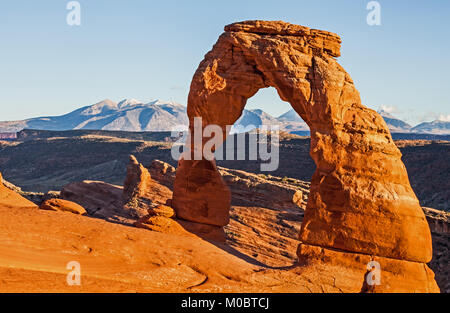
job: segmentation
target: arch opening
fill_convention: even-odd
[[[309,154],[309,140],[302,138],[298,138],[294,135],[305,136],[309,136],[310,132],[309,127],[301,118],[288,102],[281,100],[275,88],[271,87],[267,87],[259,90],[253,97],[249,98],[240,117],[234,124],[228,136],[232,136],[230,143],[230,147],[228,147],[228,140],[225,140],[223,144],[215,154],[216,165],[231,169],[240,169],[252,173],[260,174],[263,176],[277,176],[282,178],[287,177],[298,179],[309,182],[315,169],[315,165]],[[291,164],[277,161],[277,166],[271,171],[267,171],[261,170],[261,164],[270,162],[271,160],[262,160],[257,147],[266,139],[264,136],[258,137],[258,131],[264,131],[261,126],[267,126],[267,130],[277,131],[278,138],[277,142],[278,146],[277,158],[286,160],[289,159],[294,160],[290,147],[294,145],[303,152],[305,156],[298,163],[304,170],[293,173]],[[270,140],[268,149],[269,157],[275,157],[275,151],[270,150]],[[232,154],[227,155],[226,149],[234,149]],[[254,147],[254,151],[249,150]]]
[[[231,195],[229,223],[224,228],[228,245],[242,254],[243,258],[254,264],[272,268],[287,268],[295,264],[299,233],[309,191],[309,182],[315,169],[315,165],[309,154],[309,138],[302,138],[288,132],[301,131],[303,135],[309,134],[309,128],[293,109],[289,103],[281,100],[274,87],[262,88],[247,101],[242,114],[235,123],[229,136],[215,155],[216,162],[220,175],[230,190]],[[275,171],[261,171],[261,164],[271,162],[262,160],[257,147],[265,137],[259,138],[258,134],[262,125],[279,126],[277,164]],[[230,139],[234,156],[227,159],[226,150]],[[299,168],[293,168],[288,160],[295,161]],[[301,152],[301,156],[292,154],[292,151]],[[251,147],[256,147],[255,151],[250,151]],[[269,109],[276,105],[277,110]],[[274,152],[269,147],[268,152]],[[276,229],[277,235],[272,234]]]

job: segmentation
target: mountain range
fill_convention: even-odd
[[[0,132],[16,132],[25,128],[32,129],[59,130],[71,130],[84,129],[107,130],[138,131],[164,131],[180,125],[186,125],[188,121],[185,107],[175,102],[164,102],[157,100],[145,104],[135,99],[125,99],[117,103],[107,99],[92,105],[83,107],[65,115],[33,118],[20,121],[4,122],[0,122]]]
[[[430,122],[424,122],[419,124],[414,127],[407,123],[395,117],[391,114],[383,110],[377,111],[383,118],[387,124],[389,128],[392,133],[420,133],[424,134],[445,135],[450,135],[450,121],[445,121],[437,120]]]
[[[23,129],[58,130],[75,130],[79,129],[90,130],[150,131],[166,131],[186,129],[188,122],[186,107],[178,103],[157,100],[146,103],[133,99],[125,99],[117,103],[111,100],[107,99],[92,105],[86,106],[64,115],[33,118],[19,121],[6,121],[0,122],[0,133],[6,133],[17,132]],[[252,110],[245,110],[232,129],[232,133],[249,131],[262,125],[277,125],[280,129],[287,132],[304,133],[309,131],[309,127],[296,112],[292,109],[277,118],[259,109]],[[382,110],[378,112],[384,119],[392,133],[415,133],[441,135],[450,135],[450,122],[437,120],[430,122],[424,122],[414,127],[385,111]]]

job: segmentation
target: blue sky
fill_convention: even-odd
[[[107,98],[118,101],[124,98],[136,98],[143,101],[157,99],[171,100],[186,104],[191,78],[199,63],[223,31],[223,26],[232,22],[251,19],[280,20],[338,33],[343,41],[340,62],[353,78],[365,105],[375,109],[385,106],[396,115],[414,124],[424,120],[432,120],[441,115],[446,117],[450,115],[449,77],[450,69],[449,51],[450,1],[444,0],[425,1],[381,0],[381,26],[369,26],[366,22],[368,0],[265,1],[261,0],[220,1],[208,0],[175,1],[129,0],[81,0],[81,26],[69,26],[66,22],[68,1],[62,0],[1,0],[0,8],[0,120],[10,120],[47,115],[58,115]],[[280,100],[273,89],[264,89],[248,101],[247,108],[260,108],[273,115],[284,113],[291,107]]]

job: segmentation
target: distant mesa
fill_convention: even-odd
[[[9,140],[13,140],[17,139],[17,133],[13,132],[14,133],[0,133],[0,140],[9,141]]]

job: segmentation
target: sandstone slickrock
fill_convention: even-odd
[[[128,200],[134,197],[139,197],[145,194],[146,191],[151,180],[151,177],[147,169],[141,164],[137,160],[133,155],[130,155],[129,163],[127,166],[127,175],[125,180],[124,185],[123,195],[124,199]]]
[[[182,235],[187,236],[193,236],[195,235],[189,232],[176,220],[176,216],[175,211],[171,207],[164,205],[160,205],[148,209],[148,214],[139,218],[134,224],[137,228],[141,228],[168,234]]]
[[[57,192],[53,191],[50,191],[46,193],[36,192],[24,191],[19,187],[1,178],[1,173],[0,175],[0,183],[1,183],[7,188],[26,199],[37,205],[39,205],[45,200],[58,197]]]
[[[140,218],[134,225],[138,228],[141,228],[168,234],[175,234],[190,235],[176,220],[162,216],[150,214]]]
[[[120,222],[127,224],[131,224],[130,217],[125,214],[122,207],[122,199],[123,189],[122,187],[98,181],[84,181],[80,182],[75,182],[64,186],[61,191],[60,198],[74,202],[82,206],[86,209],[90,216],[101,218],[111,221]]]
[[[289,178],[285,179],[268,175],[257,175],[243,171],[218,167],[219,171],[232,191],[230,222],[224,229],[227,236],[227,243],[235,249],[267,265],[279,267],[292,265],[297,261],[296,252],[299,243],[298,236],[309,191],[309,183]],[[436,274],[436,280],[441,288],[441,292],[448,292],[448,259],[449,245],[448,234],[450,214],[429,208],[423,208],[433,236],[433,258],[431,265]],[[154,160],[148,168],[153,178],[160,183],[172,188],[175,175],[175,168],[161,160]],[[146,224],[143,228],[169,233],[174,233],[161,218],[152,220],[152,225]],[[284,194],[292,194],[292,190],[296,191],[293,198],[302,196],[302,201],[298,203],[299,207],[288,203],[289,198],[280,197]],[[278,190],[282,186],[286,187],[285,191]],[[178,219],[178,224],[184,222]],[[193,225],[197,223],[189,223]]]
[[[177,219],[175,211],[171,207],[164,205],[158,205],[158,206],[148,209],[148,214],[138,219],[134,225],[139,228],[170,234],[173,234],[194,237],[199,236],[205,239],[212,240],[219,242],[225,242],[226,239],[224,229],[220,227],[205,224],[193,223],[188,221]]]
[[[151,214],[165,217],[169,218],[173,218],[176,216],[175,212],[172,207],[165,205],[159,205],[151,209],[149,209],[148,213]]]
[[[220,125],[226,135],[226,125],[233,125],[244,109],[247,99],[253,96],[260,88],[275,87],[282,100],[289,102],[311,129],[311,145],[310,154],[317,168],[312,178],[307,207],[300,234],[303,250],[307,246],[342,251],[344,258],[355,258],[347,254],[375,255],[382,258],[415,262],[424,268],[427,274],[410,290],[438,290],[432,274],[424,263],[430,262],[432,255],[431,234],[424,214],[410,185],[407,172],[385,122],[376,112],[363,106],[359,94],[351,78],[334,58],[340,56],[340,38],[336,34],[282,22],[247,21],[228,25],[211,51],[207,53],[194,75],[188,99],[188,112],[191,134],[194,129],[194,117],[202,117],[203,127],[210,124]],[[230,192],[219,172],[214,160],[193,160],[194,146],[190,146],[191,160],[184,158],[180,159],[177,170],[172,203],[178,217],[193,222],[225,227],[229,220]],[[411,270],[411,276],[418,273],[405,263],[405,271]],[[299,257],[304,258],[305,254],[299,253]],[[210,138],[204,138],[203,145]]]
[[[164,205],[161,205],[148,209],[148,214],[142,217],[136,221],[135,226],[139,228],[146,228],[152,230],[164,232],[162,229],[166,229],[165,233],[166,232],[170,233],[171,232],[177,232],[181,226],[177,226],[175,222],[171,219],[176,217],[175,211],[171,207]],[[175,231],[172,229],[175,228]]]
[[[141,164],[137,160],[133,155],[131,155],[129,164],[127,166],[127,175],[124,183],[123,194],[124,209],[129,212],[133,216],[138,217],[142,217],[146,215],[148,210],[149,209],[159,204],[165,204],[167,200],[172,198],[172,191],[166,187],[152,180],[149,171]]]
[[[23,192],[22,191],[22,189],[7,181],[3,178],[1,172],[0,175],[0,185],[2,185],[7,188],[17,193]]]
[[[402,293],[407,292],[421,293],[440,292],[436,284],[433,271],[425,265],[421,263],[369,255],[346,252],[342,252],[317,246],[305,245],[300,244],[298,251],[300,269],[304,268],[309,270],[313,269],[322,280],[330,280],[334,282],[334,285],[348,292],[379,292]],[[367,266],[372,260],[380,264],[380,285],[368,285],[366,281],[366,276],[369,272]]]
[[[33,207],[37,208],[36,204],[21,196],[18,192],[7,187],[8,186],[13,186],[13,185],[6,182],[3,178],[1,172],[0,175],[0,205],[7,207]]]
[[[40,205],[40,209],[45,210],[57,211],[74,213],[75,214],[86,215],[87,211],[81,206],[73,202],[61,199],[50,199],[45,201]]]

